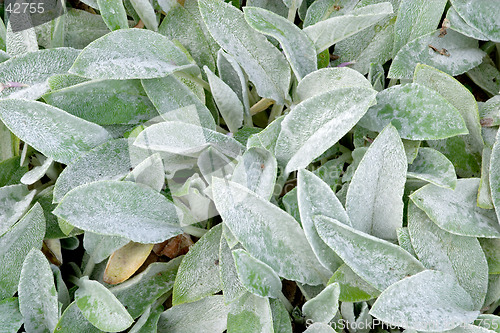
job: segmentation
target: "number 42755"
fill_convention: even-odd
[[[36,3],[16,2],[14,3],[10,3],[5,7],[5,11],[10,14],[19,14],[23,13],[40,14],[44,12],[44,6],[43,2]]]

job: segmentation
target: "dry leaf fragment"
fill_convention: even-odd
[[[154,253],[158,255],[164,255],[172,259],[176,257],[187,253],[190,246],[194,244],[189,235],[184,233],[184,234],[179,235],[169,239],[161,243],[155,244],[153,248]]]

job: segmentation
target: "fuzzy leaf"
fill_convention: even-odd
[[[4,298],[0,303],[0,330],[3,332],[18,332],[23,323],[23,318],[20,312],[19,307],[19,303],[18,298]]]
[[[150,1],[148,0],[129,0],[138,15],[143,22],[146,27],[151,30],[156,31],[158,30],[158,23],[155,11]]]
[[[17,185],[6,186],[0,188],[0,235],[6,232],[12,225],[16,223],[19,219],[28,209],[37,191],[29,191],[27,187],[21,183]]]
[[[290,80],[290,74],[289,65],[282,54],[260,34],[251,28],[245,20],[242,12],[229,4],[215,0],[200,0],[199,3],[200,12],[207,27],[213,37],[225,51],[234,56],[255,86],[259,95],[268,98],[275,100],[278,104],[283,105],[288,98],[288,88]]]
[[[328,284],[337,283],[340,285],[339,301],[346,302],[358,302],[370,300],[377,297],[380,293],[379,291],[374,288],[361,278],[357,275],[345,264],[342,264],[329,280]]]
[[[466,23],[478,30],[489,39],[495,42],[500,42],[500,23],[499,19],[500,15],[500,10],[496,3],[486,0],[480,0],[472,2],[465,0],[451,0],[453,7]],[[470,8],[473,4],[474,9]]]
[[[154,246],[153,244],[143,244],[132,242],[129,243],[117,250],[109,257],[103,277],[103,281],[109,284],[117,284],[126,280],[138,270],[146,260]]]
[[[24,100],[0,100],[0,118],[13,133],[31,146],[43,153],[44,155],[64,164],[68,164],[81,154],[111,139],[110,135],[105,129],[100,126],[76,117],[62,110],[40,102]]]
[[[78,307],[76,301],[74,301],[66,308],[59,320],[54,331],[60,333],[72,333],[79,332],[94,333],[98,333],[103,332],[89,322],[83,315],[81,311]]]
[[[150,188],[132,182],[108,181],[98,181],[93,183],[82,185],[67,193],[53,213],[69,223],[81,229],[106,235],[121,236],[140,243],[151,243],[160,242],[182,233],[178,223],[179,219],[177,211],[173,203],[157,192]]]
[[[386,240],[397,240],[396,230],[402,226],[403,220],[403,195],[406,179],[407,160],[402,142],[395,127],[389,124],[377,137],[368,149],[356,170],[347,191],[346,210],[354,228],[361,231]]]
[[[110,236],[98,234],[88,231],[84,233],[83,245],[86,251],[91,257],[95,263],[99,263],[106,259],[114,252],[120,248],[126,245],[130,241],[126,238],[117,236]]]
[[[410,254],[398,246],[388,242],[361,232],[335,220],[325,216],[317,215],[314,220],[319,235],[356,274],[380,291],[384,290],[392,284],[402,279],[408,275],[416,274],[424,269],[423,265]]]
[[[138,29],[121,29],[110,33],[94,41],[84,48],[68,72],[93,79],[143,79],[163,77],[180,70],[192,69],[194,65],[190,63],[186,55],[169,40],[163,36],[150,30]],[[154,48],[148,47],[155,44]]]
[[[305,316],[310,319],[314,322],[323,322],[327,323],[331,321],[334,317],[338,310],[340,290],[340,287],[338,283],[334,283],[328,285],[322,292],[315,297],[305,303],[302,307],[302,311]]]
[[[377,105],[371,107],[358,124],[372,131],[380,131],[391,122],[398,131],[401,138],[413,140],[431,140],[440,139],[462,134],[469,134],[465,123],[457,109],[436,92],[417,83],[398,85],[382,91],[377,94]]]
[[[476,200],[479,183],[479,179],[475,178],[468,179],[459,179],[454,190],[440,187],[430,184],[426,185],[410,195],[411,200],[421,209],[426,212],[430,219],[441,228],[451,233],[458,235],[474,237],[500,238],[500,227],[496,216],[493,211],[480,208],[476,205]]]
[[[497,217],[500,221],[500,132],[498,130],[495,143],[493,146],[491,154],[490,167],[489,174],[489,178],[491,193],[493,204],[497,213]]]
[[[453,276],[439,271],[426,270],[416,275],[403,279],[386,289],[379,297],[370,310],[370,314],[386,323],[396,325],[408,329],[413,329],[423,331],[445,331],[456,327],[461,324],[470,322],[477,317],[480,311],[474,311],[474,307],[470,297],[458,284]]]
[[[438,186],[454,189],[456,185],[457,179],[453,164],[442,154],[438,151],[434,149],[426,147],[419,148],[417,156],[413,162],[408,167],[408,177],[420,179],[429,182]]]
[[[261,297],[248,293],[246,293],[234,303],[230,305],[230,310],[227,319],[227,328],[228,332],[252,333],[253,332],[270,333],[274,332],[273,328],[272,313],[268,298]]]
[[[101,15],[106,24],[111,31],[121,29],[126,29],[129,27],[128,24],[127,14],[125,8],[123,4],[123,0],[97,0],[98,8]]]

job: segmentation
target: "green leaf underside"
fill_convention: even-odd
[[[177,211],[173,203],[156,191],[128,181],[100,181],[82,185],[68,192],[53,213],[73,225],[82,229],[106,235],[121,236],[140,243],[151,243],[160,242],[182,233],[178,223],[179,219]]]
[[[453,276],[439,271],[426,270],[416,275],[403,279],[386,289],[379,297],[370,310],[371,315],[389,324],[422,331],[445,331],[456,327],[461,324],[470,322],[476,318],[480,311],[473,311],[474,306],[469,295],[458,284]]]
[[[372,131],[380,131],[390,123],[397,128],[401,138],[413,140],[432,140],[445,138],[468,133],[465,123],[457,109],[436,92],[416,83],[394,86],[383,91],[377,94],[377,104],[371,107],[358,124]]]
[[[237,239],[252,256],[270,266],[279,275],[288,279],[313,285],[322,284],[328,273],[317,260],[299,224],[288,214],[272,204],[257,196],[242,186],[232,182],[226,182],[220,179],[214,179],[213,185],[213,193],[215,204],[225,223]]]
[[[494,211],[479,208],[476,203],[477,193],[480,180],[476,178],[459,179],[454,190],[444,188],[429,184],[414,192],[410,197],[413,202],[429,216],[429,218],[441,228],[451,233],[464,236],[494,238],[500,238],[500,227]]]
[[[105,129],[100,126],[76,117],[62,110],[40,102],[24,100],[0,100],[0,118],[11,131],[28,144],[41,152],[45,155],[61,163],[68,164],[81,154],[111,139],[110,135]]]
[[[185,54],[164,36],[148,30],[140,29],[121,29],[110,33],[94,41],[84,48],[68,72],[93,79],[144,79],[162,77],[169,75],[176,71],[192,69],[194,65],[189,62]],[[153,49],[148,45],[156,45]]]
[[[384,290],[392,284],[409,275],[415,274],[423,270],[424,266],[410,254],[398,246],[388,242],[361,232],[335,220],[324,216],[319,215],[314,218],[317,231],[320,236],[354,272],[371,285],[380,291]]]

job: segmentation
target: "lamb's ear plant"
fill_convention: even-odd
[[[496,0],[272,0],[84,0],[67,2],[64,13],[20,30],[13,1],[0,2],[0,7],[0,81],[0,332],[90,332],[180,333],[409,332],[500,332],[500,3]],[[42,5],[26,7],[34,23]]]

